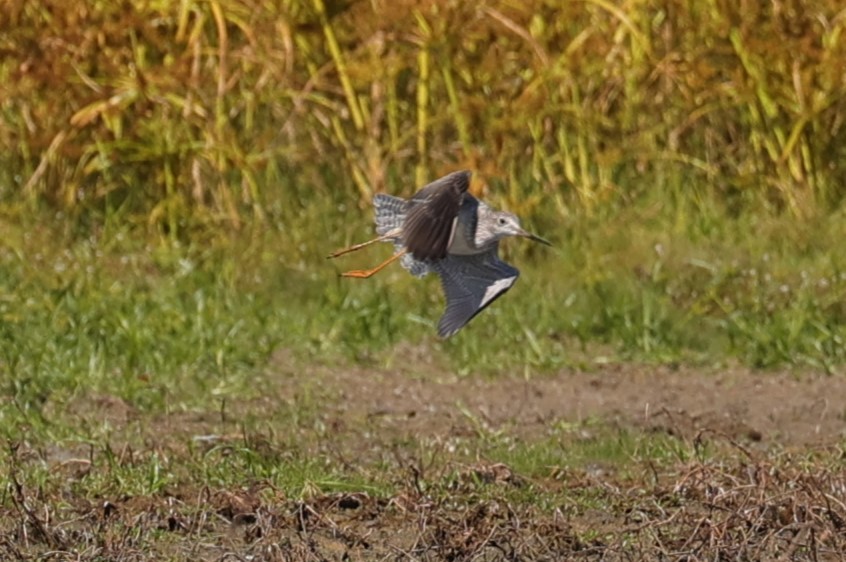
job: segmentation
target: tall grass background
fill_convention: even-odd
[[[4,336],[0,372],[19,412],[55,393],[98,388],[162,406],[175,391],[190,403],[195,389],[226,394],[231,385],[246,389],[279,349],[290,349],[305,360],[395,364],[418,346],[457,373],[510,370],[525,372],[619,360],[809,366],[837,371],[844,358],[845,230],[841,207],[846,177],[846,12],[838,0],[733,1],[607,0],[521,2],[258,0],[84,2],[4,0],[0,16],[0,319]],[[524,270],[522,284],[454,339],[442,343],[430,335],[442,302],[436,281],[416,282],[397,270],[365,284],[336,279],[339,269],[384,257],[376,251],[336,264],[322,259],[331,249],[370,235],[370,197],[381,190],[406,196],[428,181],[459,167],[475,170],[473,192],[521,215],[531,228],[555,241],[552,251],[511,242],[503,251]]]
[[[612,201],[626,204],[659,191],[671,202],[716,202],[737,213],[748,205],[767,205],[800,218],[839,203],[843,190],[844,12],[836,0],[748,2],[625,1],[440,2],[186,1],[178,2],[89,2],[82,6],[50,1],[4,3],[2,81],[3,200],[7,206],[37,199],[75,213],[124,212],[174,233],[195,221],[233,227],[295,208],[337,200],[367,203],[375,190],[408,191],[450,168],[472,168],[497,189],[500,201],[526,216],[582,214]]]

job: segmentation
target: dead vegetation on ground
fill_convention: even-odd
[[[7,490],[11,506],[2,511],[1,557],[14,560],[57,559],[130,561],[172,559],[217,560],[562,560],[840,560],[846,551],[846,474],[842,469],[821,469],[794,459],[754,459],[741,456],[726,464],[694,462],[666,474],[646,475],[640,480],[601,479],[574,470],[551,475],[548,480],[525,482],[503,465],[482,465],[433,483],[425,490],[412,478],[390,498],[372,497],[365,493],[320,494],[300,499],[288,498],[278,490],[259,483],[248,489],[184,489],[146,498],[125,498],[100,501],[46,497],[19,484],[13,475]],[[548,508],[508,499],[513,486],[533,486],[537,494],[551,493],[558,499]],[[585,508],[574,499],[590,495],[596,507]]]
[[[0,512],[0,558],[14,560],[423,560],[840,560],[846,553],[846,472],[843,457],[838,379],[810,374],[802,376],[726,369],[719,373],[621,365],[590,374],[566,372],[527,381],[508,377],[455,379],[444,372],[418,378],[403,370],[316,369],[311,376],[332,391],[319,397],[316,418],[293,423],[297,436],[250,436],[249,447],[267,449],[269,459],[294,442],[309,444],[306,453],[343,467],[351,475],[368,474],[386,481],[380,490],[348,483],[342,492],[313,483],[295,494],[265,479],[241,475],[226,486],[204,485],[196,472],[147,493],[94,493],[85,480],[153,455],[190,465],[184,444],[201,434],[210,440],[220,425],[210,413],[142,421],[152,449],[114,453],[109,465],[97,449],[37,453],[23,443],[10,451]],[[657,435],[678,445],[679,454],[658,456],[642,451],[616,464],[561,462],[532,471],[479,452],[469,458],[456,452],[469,444],[500,440],[510,444],[548,440],[548,428],[588,417],[633,435]],[[283,399],[300,400],[313,380],[277,376],[279,396],[248,405],[253,413]],[[76,415],[114,415],[114,403],[101,397],[67,408]],[[602,430],[595,423],[555,444],[566,449]],[[110,423],[137,426],[141,412],[121,410]],[[52,466],[47,482],[38,483],[27,475],[38,462]],[[832,393],[824,411],[816,407],[826,389]],[[241,436],[217,436],[218,441],[235,446]],[[644,416],[640,400],[653,404],[653,415]],[[787,408],[785,392],[795,395]]]

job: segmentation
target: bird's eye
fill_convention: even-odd
[[[506,225],[507,222],[505,218],[500,217],[498,220],[498,224],[502,226]]]

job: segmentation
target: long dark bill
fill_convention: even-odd
[[[524,237],[534,241],[537,242],[541,243],[548,246],[552,246],[552,245],[549,241],[534,234],[529,232],[525,232],[523,235]]]

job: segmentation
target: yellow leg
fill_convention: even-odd
[[[385,261],[374,268],[367,270],[356,270],[345,272],[341,274],[342,277],[363,278],[368,278],[379,272],[390,264],[403,256],[407,250],[402,250],[389,258]]]
[[[340,256],[358,250],[376,242],[382,241],[397,237],[399,232],[395,229],[387,233],[371,240],[348,247],[334,252],[327,257],[327,259],[339,257]]]

